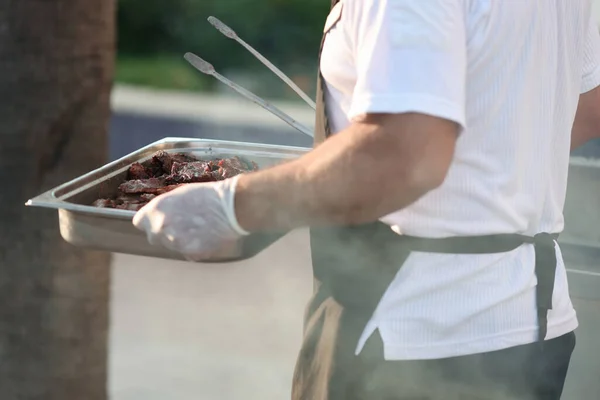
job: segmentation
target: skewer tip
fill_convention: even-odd
[[[200,71],[200,72],[211,75],[215,73],[215,69],[213,65],[204,60],[198,56],[190,52],[186,52],[184,56],[185,61],[186,60]]]
[[[208,19],[209,23],[219,30],[222,34],[231,39],[236,39],[237,35],[234,30],[229,27],[222,22],[214,16],[210,16]]]

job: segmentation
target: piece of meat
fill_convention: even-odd
[[[158,151],[160,152],[155,153],[152,158],[152,163],[160,165],[160,166],[162,173],[166,174],[170,173],[173,161],[171,156],[167,152],[163,151]]]
[[[131,195],[121,195],[114,199],[101,199],[97,200],[92,204],[95,206],[105,208],[109,208],[125,210],[137,211],[150,202],[150,201],[157,196],[153,194],[144,193],[139,195],[135,194]]]
[[[165,178],[167,183],[182,183],[205,182],[213,181],[217,180],[213,174],[213,164],[209,162],[197,161],[185,163],[174,162],[172,168],[171,173],[172,174]]]
[[[140,194],[134,193],[136,194],[126,194],[120,195],[114,199],[117,205],[122,204],[135,204],[149,201],[142,197],[146,194]]]
[[[103,208],[114,208],[114,201],[110,199],[99,199],[95,201],[94,201],[92,205],[96,207]]]
[[[182,153],[174,153],[176,154],[171,154],[171,159],[175,162],[182,163],[193,162],[202,161],[190,155]]]
[[[148,179],[152,177],[148,172],[145,167],[141,164],[136,162],[131,165],[128,171],[127,178],[129,180],[135,180]]]
[[[237,157],[207,161],[202,161],[189,155],[181,153],[171,154],[164,151],[158,151],[146,164],[134,163],[128,169],[128,180],[119,185],[116,195],[109,199],[99,199],[94,202],[93,206],[104,208],[113,208],[125,210],[137,211],[156,197],[190,183],[201,182],[217,181],[232,177],[245,172],[255,171],[259,167],[253,162],[249,162]]]
[[[179,187],[186,185],[184,184],[174,184],[172,185],[165,186],[163,187],[158,189],[156,193],[156,196],[169,192],[178,188]]]
[[[138,193],[144,193],[157,194],[159,189],[165,186],[165,179],[161,178],[148,178],[150,179],[136,180],[130,180],[125,182],[118,187],[118,190],[123,193],[131,194]]]
[[[197,159],[191,156],[182,153],[170,154],[164,151],[159,151],[153,155],[151,162],[152,165],[154,165],[153,170],[156,170],[159,164],[162,174],[170,174],[172,170],[172,167],[175,162],[180,163],[186,163],[199,161]]]
[[[148,163],[146,169],[151,176],[157,178],[163,175],[164,175],[164,173],[162,169],[162,165],[158,159],[157,159],[152,158]]]
[[[220,160],[218,164],[220,167],[220,172],[221,176],[225,179],[230,178],[242,173],[251,171],[253,167],[250,167],[243,162],[240,158],[236,156],[237,157],[228,158]]]
[[[202,161],[198,160],[196,161],[174,161],[170,173],[175,174],[185,173],[186,170],[199,170],[197,171],[203,170],[207,172],[218,170],[218,166],[215,162],[211,161]]]
[[[148,202],[154,199],[158,195],[147,193],[145,193],[140,195],[140,199],[143,201]]]
[[[124,210],[133,211],[138,211],[148,203],[146,202],[142,203],[126,203],[117,205],[113,208]]]

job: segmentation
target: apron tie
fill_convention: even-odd
[[[547,317],[548,311],[552,309],[552,301],[557,261],[555,247],[555,237],[547,233],[541,233],[534,236],[535,258],[535,274],[537,278],[536,293],[536,300],[538,324],[538,341],[542,346],[547,333]]]

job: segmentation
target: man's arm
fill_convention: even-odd
[[[459,127],[455,122],[418,113],[374,114],[365,116],[300,159],[265,171],[242,176],[237,183],[235,202],[236,215],[239,223],[245,230],[250,231],[289,229],[302,226],[359,224],[374,221],[391,212],[406,207],[443,182],[451,163]]]
[[[344,31],[348,32],[346,39],[353,52],[357,77],[347,117],[354,122],[348,128],[336,134],[306,156],[282,166],[239,178],[235,198],[235,213],[240,225],[247,230],[286,229],[304,226],[357,224],[374,221],[389,213],[406,207],[443,182],[452,160],[457,134],[465,126],[466,50],[466,29],[464,25],[464,0],[374,0],[346,2],[344,9]]]
[[[597,87],[586,93],[580,94],[579,102],[573,126],[571,138],[571,152],[591,140],[600,138],[600,87]]]

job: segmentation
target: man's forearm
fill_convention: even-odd
[[[405,146],[396,137],[377,125],[366,123],[355,125],[333,137],[300,159],[263,171],[242,176],[238,183],[235,200],[236,216],[241,226],[248,231],[285,230],[305,226],[360,224],[376,220],[386,214],[407,206],[441,183],[444,179],[431,178],[431,166],[420,161],[432,159],[423,152],[433,152],[438,143],[426,143],[427,137],[410,139],[421,143]],[[438,154],[443,170],[451,161]]]

